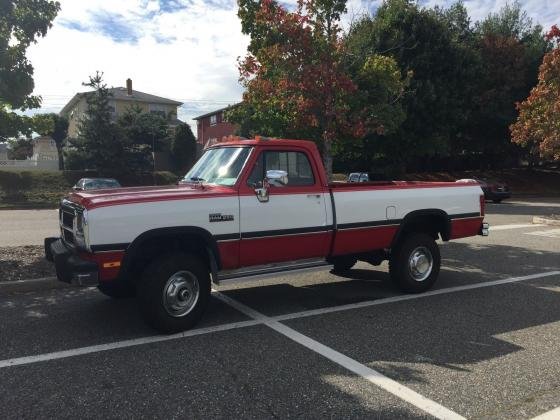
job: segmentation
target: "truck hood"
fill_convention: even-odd
[[[210,185],[198,186],[185,184],[183,185],[121,188],[74,192],[70,193],[67,199],[89,210],[100,207],[114,206],[147,202],[204,198],[236,195],[236,190],[232,187]]]

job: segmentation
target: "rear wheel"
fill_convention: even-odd
[[[174,333],[188,329],[195,325],[202,316],[209,302],[211,286],[209,272],[206,266],[195,255],[180,253],[172,253],[158,258],[147,267],[143,274],[138,289],[138,294],[141,311],[148,324],[163,333]]]
[[[390,275],[393,282],[403,291],[410,293],[421,293],[431,288],[437,279],[440,270],[441,260],[438,246],[435,241],[430,235],[422,233],[414,233],[407,236],[395,249],[391,250],[391,256],[389,262]]]

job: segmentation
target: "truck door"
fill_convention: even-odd
[[[315,168],[304,151],[271,149],[261,151],[248,172],[248,176],[240,188],[240,225],[241,235],[240,260],[241,266],[259,265],[269,263],[327,256],[333,227],[327,225],[326,200],[330,200],[329,194],[321,184]],[[260,200],[255,193],[255,189],[262,188],[264,183],[268,193],[268,201]]]

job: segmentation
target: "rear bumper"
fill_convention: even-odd
[[[46,238],[44,242],[45,252],[46,259],[54,263],[58,280],[68,283],[84,286],[93,286],[98,284],[99,279],[98,266],[95,262],[82,259],[71,249],[66,246],[60,238]]]

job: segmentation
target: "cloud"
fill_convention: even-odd
[[[139,38],[139,34],[133,22],[128,21],[123,15],[117,14],[112,14],[105,11],[99,11],[91,14],[91,17],[93,21],[93,31],[97,32],[112,39],[117,42],[125,42],[136,43]]]
[[[60,13],[46,37],[30,48],[28,55],[34,66],[35,93],[43,96],[43,111],[59,111],[76,92],[87,90],[81,84],[97,70],[103,71],[106,83],[110,86],[124,86],[127,78],[133,79],[133,89],[180,101],[186,103],[179,111],[179,117],[191,123],[194,116],[237,102],[241,99],[242,89],[238,82],[237,57],[245,55],[248,38],[242,35],[235,2],[231,1],[214,1],[211,5],[202,0],[172,1],[121,0],[117,1],[93,0],[82,2],[62,0]]]

